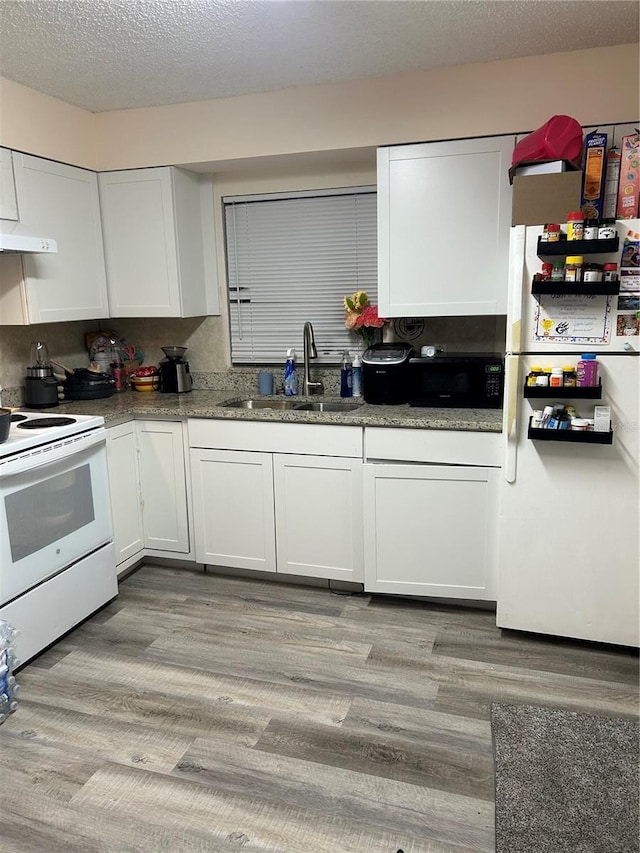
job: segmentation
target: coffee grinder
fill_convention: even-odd
[[[182,358],[187,348],[183,347],[170,346],[161,348],[166,357],[160,362],[159,367],[160,382],[159,383],[159,391],[165,393],[182,393],[192,391],[193,384],[188,362]]]

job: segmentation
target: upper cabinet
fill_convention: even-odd
[[[216,271],[212,185],[207,177],[171,167],[101,173],[99,182],[110,311],[111,317],[189,317],[220,313]]]
[[[11,151],[0,146],[0,219],[14,220],[18,220],[18,212],[12,161]]]
[[[513,135],[390,147],[378,149],[378,302],[380,315],[385,317],[416,316],[456,316],[506,313],[509,239],[511,220],[511,191],[508,175],[515,139]]]
[[[13,324],[50,322],[104,318],[108,316],[106,282],[96,173],[88,170],[13,152],[13,166],[19,218],[33,230],[52,237],[58,244],[57,254],[28,254],[8,256],[2,259],[0,274],[0,322]]]

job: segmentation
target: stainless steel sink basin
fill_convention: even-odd
[[[265,399],[253,400],[255,399],[237,399],[221,405],[222,407],[229,408],[249,409],[258,410],[290,410],[297,407],[297,402],[292,400],[286,399],[273,400]]]
[[[362,404],[361,402],[344,401],[320,402],[313,402],[300,404],[295,407],[297,411],[331,412],[340,413],[346,413],[354,411],[359,408]]]

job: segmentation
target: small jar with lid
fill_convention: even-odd
[[[544,230],[541,236],[541,240],[544,242],[559,242],[561,229],[559,224],[549,223],[544,226]]]
[[[533,365],[528,373],[526,382],[527,386],[532,387],[537,385],[537,379],[541,375],[542,371],[541,366]]]
[[[570,365],[566,365],[562,367],[563,379],[563,387],[576,387],[576,370],[574,366]]]
[[[541,276],[542,280],[550,280],[551,278],[553,268],[553,264],[549,262],[543,262],[541,270]]]
[[[602,265],[594,263],[588,263],[583,265],[582,274],[582,281],[587,282],[599,282],[603,280],[603,269]]]
[[[618,268],[617,263],[605,263],[603,267],[603,281],[610,282],[617,281],[618,277]]]
[[[553,261],[551,276],[551,281],[564,281],[564,261],[560,259]]]
[[[599,223],[597,219],[586,219],[584,222],[584,227],[583,240],[593,240],[598,239],[599,229]]]
[[[617,231],[615,225],[615,219],[611,218],[603,219],[599,226],[598,233],[598,239],[614,239],[617,235]]]
[[[567,217],[567,241],[582,240],[584,235],[584,214],[580,211],[571,211]]]
[[[568,282],[580,282],[582,279],[582,271],[584,260],[583,256],[567,256],[565,260],[564,273],[564,280]]]
[[[563,387],[563,371],[562,367],[554,367],[551,371],[551,375],[549,381],[549,386],[554,388]]]

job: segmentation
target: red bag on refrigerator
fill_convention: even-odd
[[[512,167],[525,163],[559,160],[566,160],[579,168],[581,164],[583,145],[583,134],[581,126],[574,118],[564,115],[556,115],[549,119],[546,123],[517,143],[514,149],[512,161]]]

